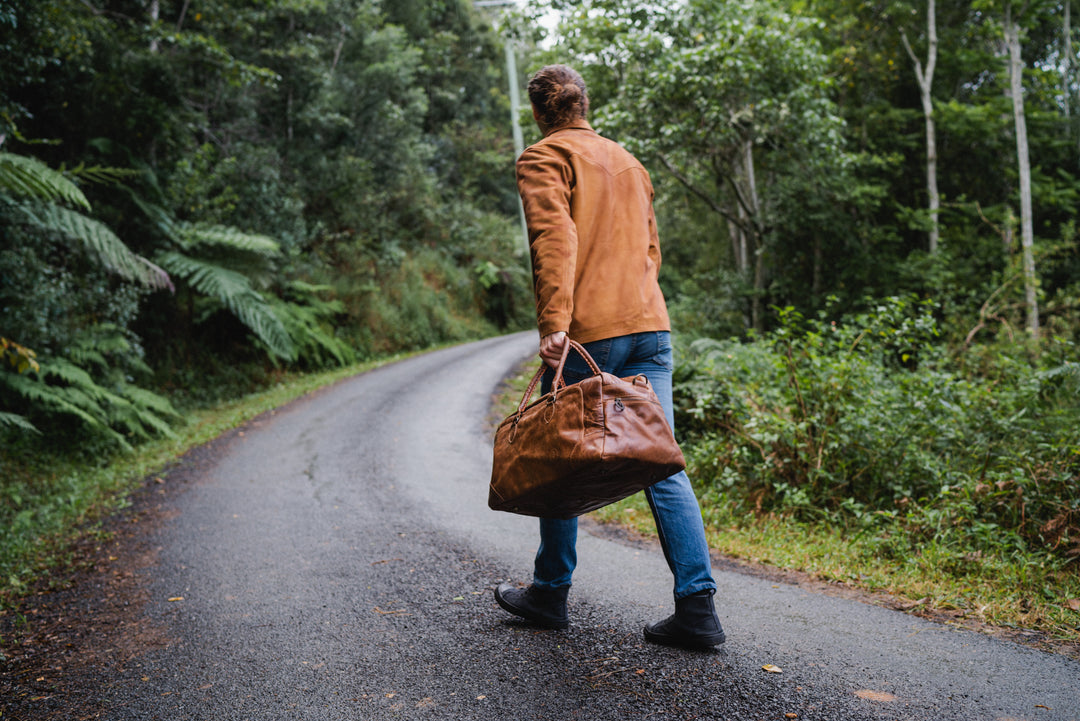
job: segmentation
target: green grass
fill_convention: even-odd
[[[100,520],[128,503],[129,494],[145,477],[154,474],[191,449],[205,443],[271,409],[277,408],[314,390],[405,356],[400,355],[315,374],[286,374],[272,387],[213,407],[187,413],[182,424],[175,428],[176,437],[142,444],[129,453],[112,453],[95,465],[62,455],[34,454],[19,458],[0,456],[0,600],[0,609],[8,608],[51,569],[73,564],[73,546],[78,539],[99,532]]]

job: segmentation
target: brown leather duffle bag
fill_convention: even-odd
[[[551,391],[530,404],[530,400],[547,366],[543,364],[534,376],[517,410],[501,423],[495,433],[493,466],[489,492],[489,508],[525,515],[552,518],[572,518],[627,497],[685,468],[685,461],[655,393],[644,375],[623,379],[601,371],[584,347],[570,340],[556,369]],[[568,386],[563,380],[563,369],[571,346],[587,363],[594,374],[579,382]]]

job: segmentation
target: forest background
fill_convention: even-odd
[[[512,103],[532,71],[549,62],[572,63],[588,80],[594,127],[635,152],[653,175],[664,254],[662,278],[678,340],[677,422],[714,546],[727,553],[893,594],[905,606],[1080,640],[1080,260],[1075,232],[1080,183],[1080,93],[1071,0],[685,0],[667,4],[606,0],[494,3],[447,0],[0,0],[0,598],[10,607],[64,559],[74,534],[91,532],[144,474],[197,439],[212,414],[334,378],[389,355],[533,326],[530,281],[513,176]],[[602,515],[648,530],[648,509],[632,498]],[[538,138],[526,108],[517,112],[527,143]]]

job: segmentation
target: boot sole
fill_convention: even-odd
[[[723,632],[701,636],[686,637],[682,636],[674,636],[655,633],[645,626],[644,635],[646,640],[655,644],[697,650],[710,649],[725,642],[727,638]]]

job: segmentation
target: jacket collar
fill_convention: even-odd
[[[548,130],[544,135],[545,138],[561,131],[575,129],[586,130],[595,132],[586,119],[581,118]]]

